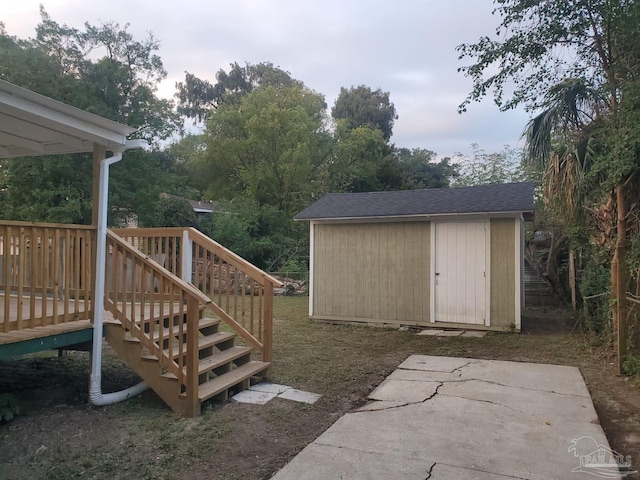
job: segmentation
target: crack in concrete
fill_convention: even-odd
[[[472,364],[479,363],[479,360],[471,360],[464,365],[455,368],[449,371],[433,370],[429,370],[416,368],[398,367],[398,370],[414,371],[427,372],[435,373],[450,374],[457,372],[466,367]],[[427,365],[429,362],[416,362],[417,365]]]
[[[425,477],[425,480],[428,480],[432,478],[432,474],[433,470],[436,465],[435,461],[432,466],[431,466],[427,472],[427,477]]]
[[[480,362],[476,360],[470,360],[470,361],[463,365],[452,370],[451,373],[459,372],[464,368],[472,364],[475,364]]]
[[[584,399],[589,398],[582,395],[558,392],[553,390],[543,390],[521,386],[505,384],[489,380],[474,377],[474,378],[461,379],[439,380],[412,379],[402,378],[395,378],[391,380],[400,380],[410,382],[420,382],[443,383],[461,383],[473,381],[482,382],[503,387],[520,389],[537,392],[544,392],[558,395],[575,397]],[[425,371],[423,370],[404,369],[402,370],[421,371]],[[436,373],[448,373],[446,372],[433,372]]]
[[[358,410],[352,413],[368,413],[375,412],[386,411],[394,409],[401,408],[411,405],[414,405],[422,402],[414,402],[410,403],[404,403],[400,405],[395,405],[384,408],[375,409],[369,410]],[[382,400],[379,400],[371,399],[372,402],[382,402]]]
[[[474,398],[466,397],[455,395],[448,395],[443,393],[442,395],[452,398],[459,398],[474,401],[482,402],[495,405],[506,408],[516,413],[524,414],[532,416],[536,416],[534,413],[528,412],[516,409],[510,406],[489,400]]]
[[[466,379],[462,379],[456,380],[457,379],[447,380],[438,380],[438,382],[447,383],[462,383],[472,381],[477,381],[509,388],[521,389],[529,391],[550,393],[558,395],[575,397],[582,398],[588,398],[583,396],[569,393],[564,393],[551,390],[543,390],[521,386],[505,384],[489,380],[477,378],[470,378]],[[420,379],[415,381],[421,381]]]
[[[438,393],[439,388],[443,386],[443,382],[432,382],[438,384],[435,389],[434,393],[423,400],[414,402],[407,402],[400,405],[395,405],[384,408],[369,410],[359,410],[352,413],[365,413],[385,411],[389,410],[396,409],[419,404],[424,403],[431,399],[435,397]],[[383,402],[386,400],[369,399],[373,402]]]

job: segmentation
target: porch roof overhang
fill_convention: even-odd
[[[126,137],[135,131],[136,129],[76,108],[4,81],[0,79],[0,158],[66,154],[72,153],[93,152],[96,145],[102,146],[107,150],[123,150],[127,143]]]

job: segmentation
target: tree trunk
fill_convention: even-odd
[[[576,296],[576,283],[575,260],[575,251],[571,248],[569,258],[569,281],[571,293],[571,301],[572,309],[575,313],[577,307]]]
[[[613,265],[616,265],[615,292],[616,299],[615,308],[615,317],[617,317],[617,327],[618,373],[623,375],[623,366],[627,356],[628,339],[626,297],[625,265],[626,255],[626,236],[627,232],[626,223],[626,203],[624,197],[624,184],[620,183],[616,188],[617,212],[617,235],[614,259],[612,266],[612,276],[613,274]],[[612,295],[614,291],[614,285],[612,282]]]

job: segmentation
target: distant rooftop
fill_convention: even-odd
[[[357,193],[331,193],[324,196],[296,215],[294,220],[349,219],[387,217],[420,216],[495,213],[523,213],[528,218],[534,211],[533,183],[518,183],[487,185],[467,187]]]

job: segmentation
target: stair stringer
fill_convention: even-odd
[[[142,346],[138,341],[125,339],[126,332],[122,325],[119,323],[104,323],[104,336],[106,341],[124,362],[141,377],[143,381],[153,389],[159,397],[177,413],[188,417],[188,403],[185,397],[180,395],[180,385],[176,381],[162,377],[164,371],[157,360],[143,359],[143,351]]]

